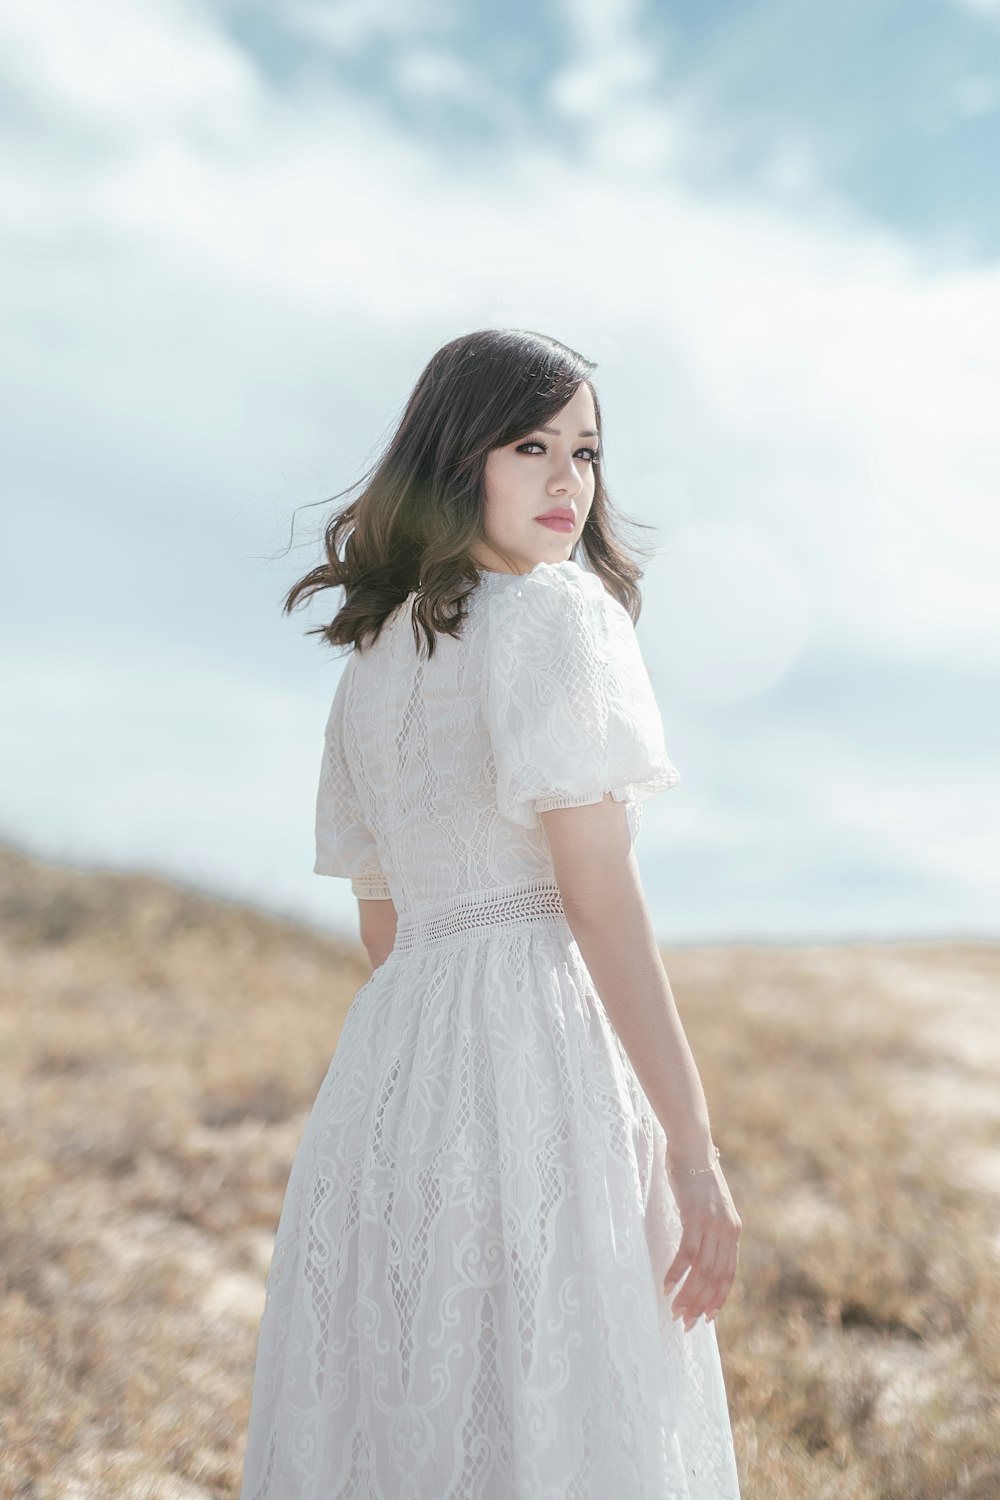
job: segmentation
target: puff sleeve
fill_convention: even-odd
[[[365,820],[356,785],[351,772],[345,733],[345,711],[350,691],[354,662],[353,653],[348,659],[340,678],[326,724],[315,813],[315,874],[350,877],[353,895],[368,899],[391,899],[390,888],[381,868],[375,836]]]
[[[660,714],[629,613],[605,588],[600,578],[571,561],[537,565],[515,586],[506,585],[489,600],[484,710],[495,765],[497,805],[505,817],[527,828],[537,827],[539,811],[599,802],[607,791],[634,809],[649,796],[673,786],[681,777],[666,753]],[[639,815],[629,819],[636,832]]]

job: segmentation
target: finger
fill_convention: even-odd
[[[730,1232],[719,1229],[712,1238],[714,1243],[714,1259],[704,1263],[702,1283],[690,1282],[691,1292],[688,1307],[695,1317],[704,1313],[706,1317],[717,1312],[725,1300],[735,1275],[736,1257],[738,1253],[738,1239],[733,1242]],[[689,1284],[686,1283],[680,1300],[687,1301]]]
[[[682,1237],[678,1250],[673,1260],[668,1267],[664,1279],[664,1288],[667,1293],[679,1282],[684,1274],[690,1267],[697,1253],[700,1243],[700,1236],[686,1232]]]
[[[718,1289],[713,1299],[711,1318],[714,1318],[727,1299],[734,1283],[738,1265],[739,1245],[738,1241],[730,1247],[726,1262],[724,1274]],[[709,1313],[705,1317],[709,1319]]]
[[[667,1288],[677,1283],[690,1268],[695,1258],[700,1242],[700,1237],[689,1231],[685,1231],[676,1254],[673,1260],[668,1267],[664,1279],[664,1283]]]
[[[706,1283],[704,1271],[700,1263],[696,1263],[676,1297],[672,1305],[672,1317],[685,1319],[697,1317],[702,1307]]]
[[[732,1246],[727,1236],[719,1238],[716,1260],[713,1266],[709,1285],[705,1294],[704,1308],[706,1313],[721,1306],[728,1291],[732,1278],[730,1269],[732,1260]]]
[[[718,1282],[721,1270],[725,1262],[725,1248],[716,1234],[709,1233],[703,1240],[697,1263],[674,1303],[674,1316],[682,1316],[693,1321],[711,1306],[711,1297]]]
[[[739,1252],[739,1242],[737,1241],[731,1248],[726,1270],[725,1291],[725,1295],[727,1298],[735,1280],[738,1268]]]

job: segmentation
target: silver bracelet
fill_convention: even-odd
[[[694,1175],[700,1172],[712,1171],[720,1156],[720,1152],[718,1146],[714,1146],[714,1157],[710,1165],[704,1168],[682,1168],[667,1167],[668,1172],[676,1174],[685,1174]]]

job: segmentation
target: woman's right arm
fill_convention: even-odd
[[[609,791],[599,803],[540,812],[568,923],[603,1005],[668,1140],[667,1163],[674,1168],[708,1167],[712,1159],[710,1118],[702,1083],[675,1003],[650,920],[629,830],[625,804],[614,800]],[[740,1222],[719,1165],[711,1172],[673,1174],[671,1181],[683,1224],[682,1244],[668,1272],[677,1281],[688,1264],[693,1268],[674,1305],[693,1318],[716,1311],[727,1296],[736,1270]]]

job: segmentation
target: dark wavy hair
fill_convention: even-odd
[[[636,621],[643,606],[638,582],[643,575],[633,556],[616,534],[619,525],[646,526],[615,514],[604,479],[605,448],[599,399],[589,376],[596,364],[555,339],[526,330],[484,329],[452,339],[434,354],[419,377],[395,432],[372,468],[333,500],[363,484],[362,494],[332,515],[324,528],[326,560],[297,581],[285,595],[284,615],[321,590],[343,586],[346,598],[330,624],[309,628],[335,646],[346,644],[362,649],[376,640],[387,617],[414,591],[411,622],[418,653],[422,633],[432,657],[437,630],[458,638],[467,612],[465,601],[478,585],[478,572],[469,550],[484,537],[485,467],[489,451],[510,444],[551,420],[586,380],[593,396],[600,447],[592,505],[572,556],[596,574]]]

